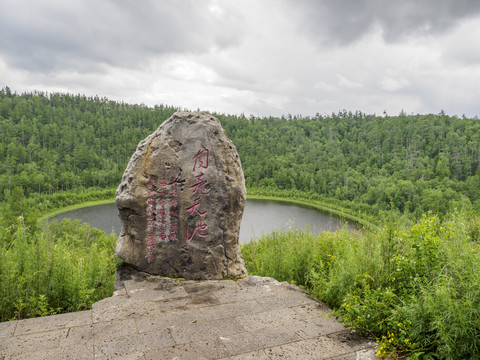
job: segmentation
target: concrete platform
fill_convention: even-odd
[[[268,360],[273,359],[326,359],[345,360],[376,359],[375,353],[376,345],[347,330],[335,319],[327,316],[331,311],[328,307],[311,299],[295,286],[272,279],[251,276],[237,281],[228,280],[208,281],[184,281],[136,273],[119,282],[114,296],[95,303],[92,310],[32,319],[0,323],[0,360],[105,359],[142,360],[173,359],[227,359],[231,360],[250,359]]]

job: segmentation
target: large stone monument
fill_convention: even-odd
[[[239,156],[233,143],[229,140],[218,119],[207,113],[177,112],[167,120],[152,134],[140,142],[129,162],[116,193],[116,201],[122,223],[122,230],[117,242],[116,253],[124,262],[138,270],[153,274],[183,277],[189,279],[219,279],[225,277],[241,277],[247,274],[238,244],[240,224],[246,199],[244,177]]]

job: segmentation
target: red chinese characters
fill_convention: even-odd
[[[199,150],[193,159],[194,161],[193,172],[194,174],[197,169],[197,167],[207,169],[208,167],[208,162],[209,152],[208,148],[203,150]]]
[[[177,200],[178,196],[178,192],[176,188],[176,184],[175,180],[171,185],[170,196],[169,219],[169,241],[176,241],[178,232],[178,202]]]
[[[198,208],[200,204],[200,198],[196,198],[194,201],[194,204],[186,209],[187,212],[191,215],[192,215],[195,213],[196,213],[202,217],[206,215],[207,212],[201,212]]]
[[[175,179],[168,183],[165,179],[158,181],[154,179],[150,179],[147,184],[146,215],[147,215],[146,232],[146,253],[145,257],[149,263],[154,260],[154,255],[155,245],[162,242],[175,241],[178,239],[178,191],[177,187],[178,183]]]
[[[153,261],[154,257],[155,243],[155,190],[156,182],[154,179],[150,179],[147,184],[147,198],[146,202],[147,206],[146,210],[147,218],[146,243],[146,253],[145,257],[149,263]]]
[[[187,227],[186,232],[186,241],[187,243],[191,241],[196,233],[199,237],[205,237],[209,234],[206,231],[208,227],[207,224],[203,224],[201,219],[198,224],[194,227],[193,231],[190,235]]]
[[[193,194],[197,193],[201,195],[208,195],[209,192],[204,189],[204,186],[208,184],[208,181],[204,180],[203,179],[204,174],[202,173],[198,174],[200,175],[195,176],[198,182],[188,188],[192,189],[192,192]]]
[[[166,239],[167,219],[167,199],[165,198],[167,191],[163,183],[158,190],[160,198],[158,199],[156,208],[157,212],[157,219],[156,226],[157,224],[156,238],[158,244]]]
[[[202,211],[201,208],[202,203],[201,200],[203,196],[208,196],[210,192],[208,186],[208,181],[204,178],[204,174],[200,169],[208,169],[209,163],[209,149],[198,150],[198,152],[193,158],[194,163],[192,172],[196,180],[196,181],[193,185],[189,187],[193,194],[198,196],[193,200],[193,204],[184,210],[191,216],[198,218],[194,228],[190,229],[186,226],[186,243],[190,242],[196,234],[199,237],[206,237],[208,234],[208,225],[203,222],[208,211]]]

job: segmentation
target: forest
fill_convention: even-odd
[[[452,210],[464,206],[480,210],[480,120],[448,116],[444,114],[380,116],[342,111],[328,116],[318,114],[314,117],[288,116],[277,118],[262,118],[216,114],[240,154],[248,189],[280,189],[339,204],[343,207],[378,216],[380,212],[394,207],[402,213],[411,214],[415,218],[426,212],[431,211],[442,216]],[[61,191],[95,188],[103,189],[117,187],[129,158],[140,141],[152,132],[178,109],[162,105],[151,107],[114,102],[104,98],[65,94],[49,94],[38,92],[18,95],[5,88],[0,91],[0,174],[0,200],[4,200],[15,186],[23,187],[26,196],[49,194]]]
[[[282,197],[315,203],[375,223],[377,227],[357,232],[341,231],[317,236],[295,232],[269,234],[241,248],[249,273],[296,283],[315,298],[328,304],[346,325],[379,342],[378,356],[421,358],[478,358],[480,354],[480,186],[480,120],[444,114],[399,114],[394,116],[342,111],[331,115],[267,117],[215,114],[240,153],[248,194]],[[164,105],[150,106],[111,101],[104,97],[40,92],[18,94],[7,87],[0,90],[0,272],[0,321],[4,321],[88,309],[95,302],[112,294],[117,260],[114,255],[115,238],[85,224],[66,220],[45,225],[38,222],[39,216],[68,205],[113,198],[127,163],[137,144],[180,108]]]

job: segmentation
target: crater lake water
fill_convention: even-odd
[[[254,239],[258,239],[262,234],[267,234],[276,231],[293,229],[297,229],[301,231],[307,231],[318,234],[324,231],[335,231],[345,226],[350,230],[354,230],[355,226],[341,219],[319,211],[274,201],[262,200],[247,200],[241,225],[240,232],[240,243],[247,243]],[[74,210],[58,215],[53,218],[60,221],[65,218],[74,219],[79,219],[109,234],[113,232],[118,235],[121,229],[121,224],[115,203],[108,203]]]

